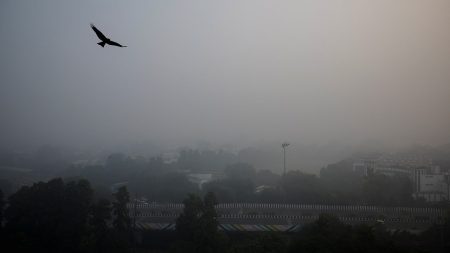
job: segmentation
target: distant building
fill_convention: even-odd
[[[394,176],[398,175],[410,177],[411,173],[411,171],[407,169],[392,167],[375,167],[373,171],[376,174],[381,174],[389,176]]]
[[[361,159],[353,163],[353,171],[361,175],[362,176],[367,176],[372,173],[374,172],[376,161],[372,159]]]
[[[389,176],[402,175],[406,176],[410,176],[411,172],[411,170],[403,168],[397,165],[391,165],[387,166],[381,164],[376,160],[361,159],[353,163],[353,170],[362,176],[368,176],[372,174],[383,174]]]
[[[85,159],[82,159],[72,162],[73,167],[74,166],[83,167],[90,166],[105,165],[103,164],[105,163],[98,159],[90,159],[92,160]]]
[[[161,157],[163,161],[163,163],[168,164],[174,163],[178,161],[179,157],[179,153],[177,152],[166,152],[161,154]]]
[[[418,198],[422,198],[429,202],[437,202],[447,200],[449,199],[449,172],[443,173],[441,172],[439,166],[432,166],[434,167],[422,168],[418,168],[414,170],[414,191],[413,197],[417,199]]]
[[[377,160],[377,164],[380,166],[385,167],[400,167],[408,169],[413,169],[423,167],[431,167],[433,163],[431,158],[421,155],[396,154],[385,154],[380,156]]]
[[[257,194],[261,193],[267,190],[271,190],[276,189],[276,187],[271,185],[261,185],[256,187],[255,186],[255,191],[253,191]]]
[[[434,166],[431,159],[422,156],[396,155],[389,154],[387,155],[383,155],[375,159],[359,159],[353,163],[353,171],[360,174],[362,176],[368,176],[372,174],[382,174],[388,176],[404,176],[409,177],[414,184],[414,190],[413,197],[417,199],[422,198],[429,202],[437,202],[447,200],[449,199],[450,192],[449,181],[449,172],[442,172],[438,166]]]
[[[207,183],[213,180],[213,174],[209,173],[190,173],[192,174],[187,174],[187,177],[189,181],[198,185],[199,189],[202,189],[202,185],[205,183]]]

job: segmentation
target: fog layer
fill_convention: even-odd
[[[21,1],[5,0],[0,5],[0,145],[76,144],[87,145],[151,139],[178,141],[195,140],[242,143],[258,140],[279,141],[288,140],[309,143],[322,143],[331,141],[358,142],[369,139],[395,144],[442,144],[450,141],[450,4],[447,0],[371,1],[269,1],[263,0],[235,1]],[[126,48],[102,47],[97,46],[98,39],[88,25],[91,21],[108,37],[130,47]]]

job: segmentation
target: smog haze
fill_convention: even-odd
[[[415,143],[438,145],[450,142],[450,1],[416,1],[268,1],[264,0],[238,1],[20,1],[6,0],[0,3],[0,142],[2,146],[71,145],[106,145],[129,141],[154,140],[184,143],[201,140],[216,143],[235,143],[242,146],[255,141],[287,141],[315,144],[333,142],[356,143],[372,139],[390,145],[409,145]],[[102,48],[96,44],[99,40],[88,25],[92,22],[109,37],[129,47],[122,48],[108,46]]]

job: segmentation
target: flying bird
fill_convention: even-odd
[[[107,44],[113,46],[122,47],[126,47],[128,46],[124,46],[116,42],[111,40],[108,38],[99,30],[91,23],[91,28],[93,29],[97,36],[101,41],[102,42],[96,43],[102,47],[106,46],[104,45]]]

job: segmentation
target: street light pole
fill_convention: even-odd
[[[291,143],[284,142],[283,144],[282,142],[283,154],[283,176],[285,176],[286,172],[286,149],[290,144]]]

